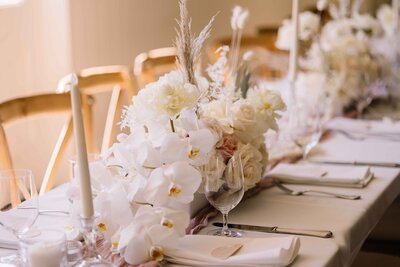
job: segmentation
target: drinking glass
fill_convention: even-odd
[[[0,171],[0,189],[7,189],[2,192],[0,215],[0,226],[10,232],[18,239],[26,232],[29,230],[36,220],[38,216],[38,196],[34,178],[31,170],[21,169],[11,169],[9,170]],[[0,263],[5,263],[17,265],[21,261],[17,255],[11,255],[11,256],[0,258]]]
[[[37,229],[26,232],[21,236],[19,241],[21,250],[21,260],[22,266],[29,267],[65,267],[69,266],[67,259],[67,254],[66,237],[64,232],[56,229]]]
[[[222,213],[223,219],[223,225],[222,229],[217,229],[210,232],[208,234],[231,237],[241,237],[242,233],[228,228],[228,213],[240,203],[244,193],[244,177],[242,164],[240,156],[239,154],[232,156],[226,164],[223,159],[218,157],[203,168],[204,184],[204,192],[209,203]]]
[[[291,139],[302,151],[302,155],[304,160],[306,159],[309,153],[318,143],[321,137],[322,133],[322,121],[321,110],[316,106],[303,104],[301,103],[296,103],[292,108],[291,106],[289,121],[289,135]]]

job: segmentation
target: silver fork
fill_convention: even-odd
[[[362,199],[360,195],[353,195],[341,194],[330,192],[323,191],[317,190],[303,190],[299,191],[293,190],[285,186],[279,181],[274,179],[274,183],[278,188],[287,193],[291,195],[298,196],[310,193],[326,195],[331,196],[338,198],[352,200]]]

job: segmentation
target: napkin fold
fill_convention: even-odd
[[[308,184],[323,185],[347,187],[364,187],[373,179],[373,174],[368,166],[354,166],[314,164],[291,164],[281,163],[265,176],[276,179],[286,183]]]
[[[171,248],[165,250],[166,260],[172,263],[194,266],[241,266],[245,267],[266,266],[272,266],[277,267],[286,266],[292,263],[298,254],[300,246],[300,239],[294,236],[259,238],[233,238],[216,236],[200,235],[187,235],[179,240],[178,244]],[[225,259],[221,259],[212,255],[214,251],[239,245],[243,245],[235,254]]]
[[[19,247],[17,238],[8,231],[2,227],[0,225],[0,249],[10,249],[17,250]]]

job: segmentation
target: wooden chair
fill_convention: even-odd
[[[255,72],[258,76],[266,78],[279,78],[284,76],[287,68],[288,56],[287,52],[285,51],[278,50],[275,46],[277,35],[277,29],[267,28],[269,29],[263,29],[262,34],[254,36],[244,36],[241,40],[241,44],[240,48],[242,54],[247,51],[253,51],[253,59],[252,66],[255,70]],[[231,37],[227,37],[225,38],[217,39],[210,44],[208,50],[208,56],[210,61],[213,62],[218,59],[219,55],[216,51],[219,47],[226,45],[229,46],[231,43]]]
[[[71,102],[69,93],[54,93],[50,94],[44,94],[18,98],[7,101],[0,104],[0,169],[12,169],[13,165],[6,137],[4,126],[14,121],[19,120],[38,115],[61,113],[67,113],[71,114]],[[53,151],[44,176],[40,189],[40,193],[42,194],[52,188],[54,181],[54,177],[62,156],[66,150],[68,142],[72,136],[72,115],[70,115],[67,121],[64,125],[60,133],[55,147]],[[13,200],[17,199],[17,187],[14,186],[10,186],[11,199]],[[12,203],[14,207],[18,203]]]
[[[134,67],[133,71],[137,82],[138,88],[143,88],[147,84],[155,81],[162,75],[176,68],[176,47],[166,47],[152,50],[140,54],[135,58],[134,63]]]
[[[93,125],[93,114],[92,110],[94,102],[94,96],[99,93],[111,91],[111,96],[108,108],[107,116],[102,140],[101,151],[102,152],[109,148],[114,141],[117,130],[117,124],[120,119],[123,101],[123,96],[122,91],[125,91],[129,99],[137,93],[134,85],[133,78],[128,67],[116,65],[117,66],[104,66],[88,68],[80,71],[77,75],[78,77],[78,84],[82,97],[83,118],[84,120],[88,152],[93,153],[100,152],[96,146],[95,147]],[[71,75],[68,75],[59,81],[58,90],[60,92],[68,92],[70,89],[69,85],[71,79]]]

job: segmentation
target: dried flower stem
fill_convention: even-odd
[[[195,74],[196,66],[200,60],[202,47],[206,39],[209,38],[212,24],[214,20],[215,16],[213,16],[207,25],[203,29],[196,38],[192,32],[191,25],[191,19],[189,16],[186,4],[188,2],[185,0],[180,0],[179,4],[180,8],[180,19],[176,21],[178,25],[178,29],[176,29],[177,35],[175,43],[177,50],[177,64],[179,69],[182,73],[186,82],[197,85]]]

